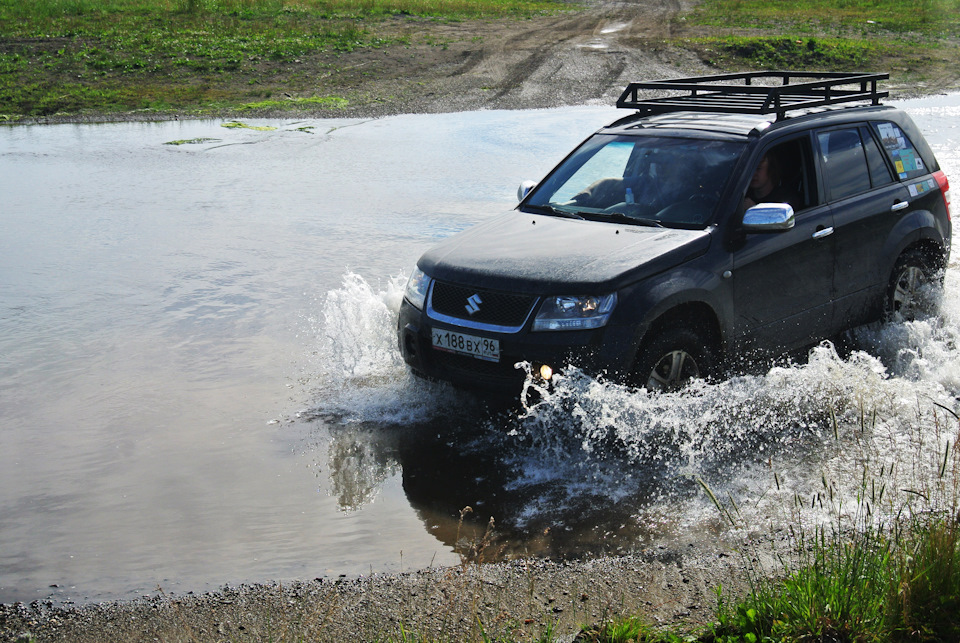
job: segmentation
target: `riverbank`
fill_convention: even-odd
[[[896,98],[960,89],[960,46],[951,12],[938,12],[936,6],[912,23],[913,9],[888,16],[878,2],[875,14],[854,15],[829,6],[836,3],[814,0],[764,14],[756,0],[727,4],[714,0],[699,3],[688,0],[593,0],[578,4],[521,2],[501,15],[418,15],[403,7],[374,15],[318,14],[291,9],[246,15],[239,11],[192,14],[181,9],[147,21],[132,15],[114,17],[123,27],[85,13],[37,24],[32,32],[12,18],[0,36],[0,120],[12,123],[92,122],[197,118],[312,117],[375,117],[393,114],[542,108],[593,103],[611,105],[628,82],[749,68],[768,68],[887,71],[892,75],[886,87]],[[54,35],[35,37],[41,30],[52,30]]]
[[[40,602],[0,606],[0,641],[132,642],[137,641],[300,641],[325,642],[398,640],[401,631],[416,634],[412,640],[450,641],[511,640],[540,640],[544,632],[552,632],[555,640],[572,640],[582,625],[599,624],[616,617],[640,615],[651,624],[694,630],[711,622],[717,603],[716,590],[722,586],[726,596],[740,596],[745,590],[744,558],[728,550],[690,542],[629,556],[566,562],[532,560],[418,570],[409,573],[229,587],[203,595],[167,596],[161,592],[132,601],[72,607],[55,606]]]

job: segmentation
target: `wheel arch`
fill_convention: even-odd
[[[943,272],[947,266],[948,258],[945,247],[934,238],[927,236],[921,236],[907,244],[895,255],[887,270],[887,280],[891,277],[895,268],[902,258],[908,254],[915,253],[920,253],[938,272]]]
[[[638,343],[627,378],[630,384],[660,390],[672,390],[673,385],[683,385],[678,382],[670,384],[671,375],[680,375],[691,356],[697,374],[692,376],[711,377],[718,373],[721,360],[720,343],[721,331],[719,321],[713,309],[704,301],[689,301],[675,306],[665,311],[651,322]],[[677,363],[675,351],[681,352],[686,356]],[[668,364],[666,371],[661,371],[661,365]],[[660,384],[653,384],[655,380]]]
[[[897,263],[906,253],[918,250],[940,270],[945,270],[949,256],[950,240],[943,237],[937,227],[935,218],[930,212],[914,212],[899,222],[894,228],[888,238],[887,245],[882,255],[889,258],[883,274],[879,275],[880,280],[885,280],[889,278]]]
[[[649,342],[651,338],[668,328],[679,327],[687,327],[701,335],[714,355],[719,358],[721,354],[723,336],[719,318],[714,308],[704,301],[688,301],[677,304],[661,313],[648,324],[637,344],[637,354],[639,354],[645,342]]]

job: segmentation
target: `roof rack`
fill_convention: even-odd
[[[778,120],[784,118],[787,112],[837,104],[868,101],[877,106],[889,93],[885,91],[878,91],[877,82],[890,78],[888,73],[869,73],[772,71],[762,71],[693,77],[647,82],[630,83],[617,101],[617,108],[634,108],[647,115],[683,111],[753,114],[776,114]],[[640,90],[671,91],[673,95],[661,98],[640,99]],[[778,84],[753,84],[756,80],[773,81]],[[851,85],[859,85],[859,89],[843,88]],[[793,82],[799,79],[805,82]]]

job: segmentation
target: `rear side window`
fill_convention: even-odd
[[[884,150],[891,162],[897,174],[901,180],[911,179],[927,174],[927,170],[922,159],[905,133],[896,124],[889,122],[878,122],[872,124],[880,139]]]
[[[857,128],[850,128],[818,133],[818,142],[820,150],[824,181],[828,201],[834,201],[867,191],[871,188],[871,180],[861,136]]]
[[[880,187],[890,184],[894,180],[883,157],[883,155],[874,139],[866,129],[862,127],[861,132],[866,151],[872,184],[874,188]]]

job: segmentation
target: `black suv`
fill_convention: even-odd
[[[616,105],[636,111],[591,135],[536,186],[521,186],[518,208],[447,239],[423,254],[407,285],[398,323],[399,348],[415,374],[472,389],[518,394],[528,370],[545,379],[568,364],[649,389],[672,389],[692,378],[709,376],[732,357],[760,351],[777,354],[797,349],[892,313],[911,317],[937,300],[951,244],[949,184],[918,128],[903,111],[879,103],[888,94],[877,89],[886,74],[758,72],[629,84]]]

